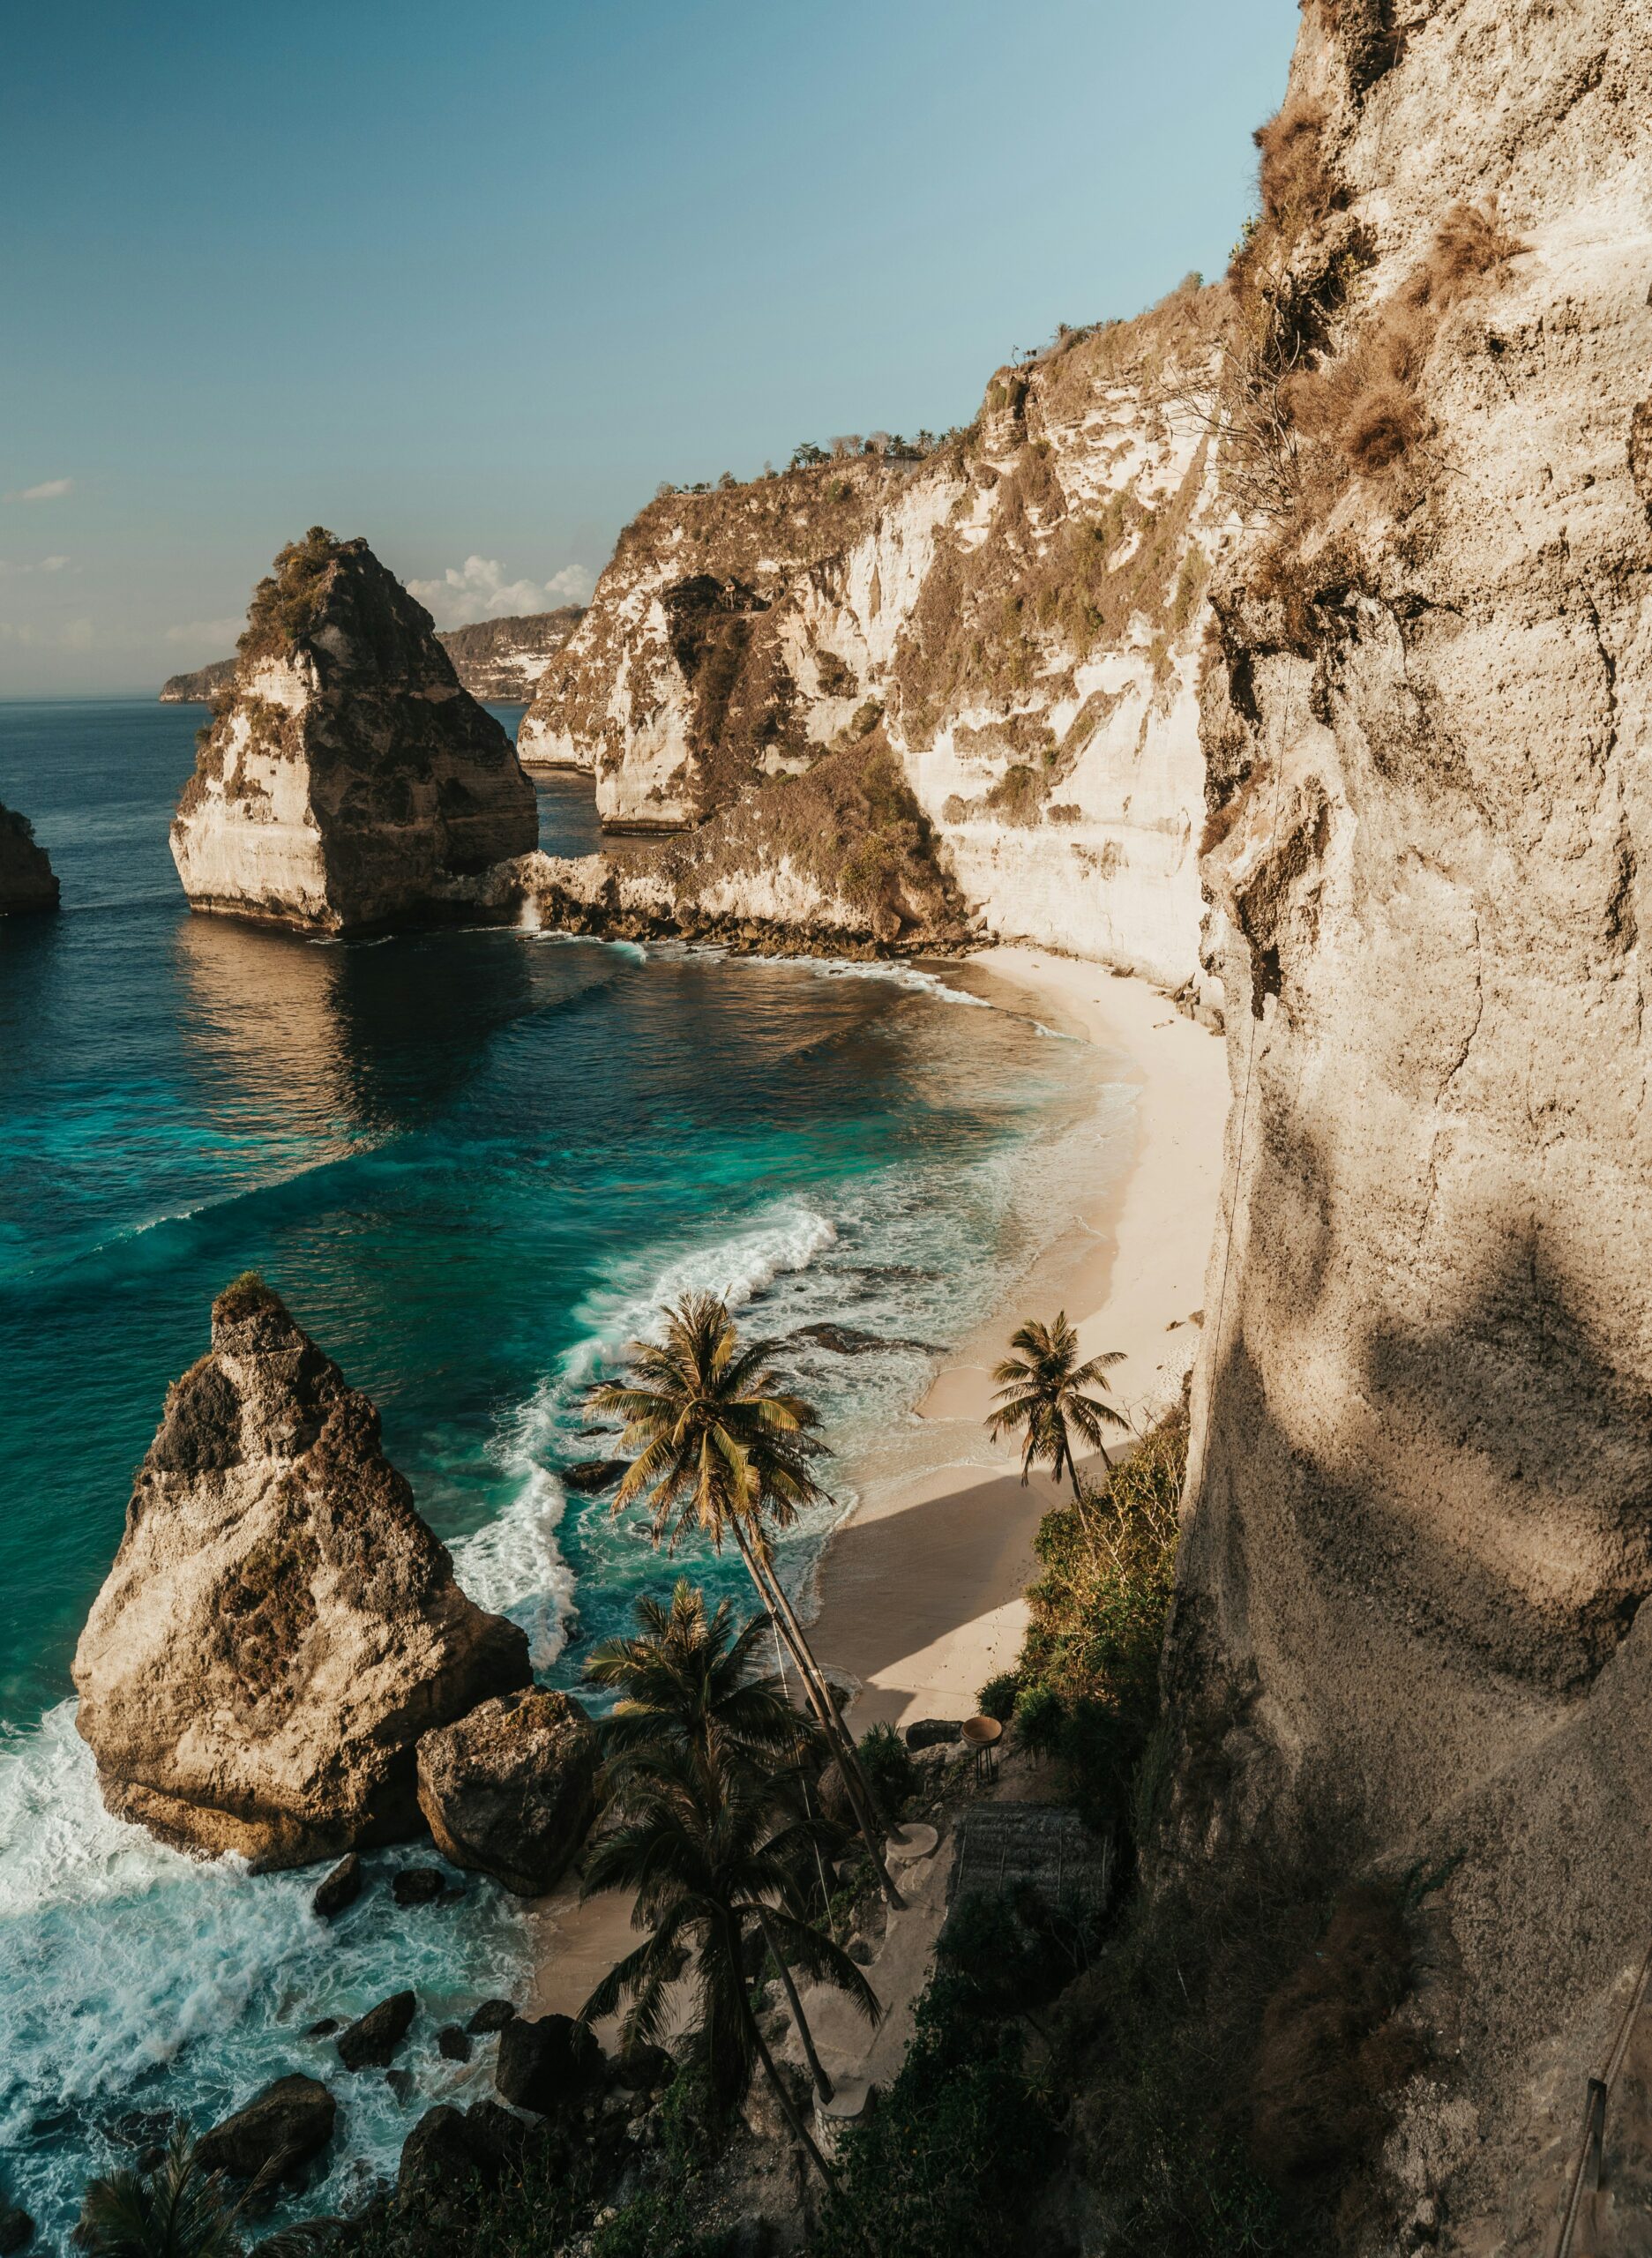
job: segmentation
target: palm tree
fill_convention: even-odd
[[[708,1613],[704,1593],[684,1578],[677,1580],[669,1606],[646,1596],[635,1604],[639,1634],[608,1640],[593,1649],[583,1666],[587,1681],[622,1697],[602,1725],[609,1783],[619,1783],[634,1753],[668,1742],[690,1749],[703,1765],[736,1754],[759,1767],[798,1760],[816,1737],[812,1728],[784,1696],[778,1679],[755,1675],[756,1649],[772,1621],[761,1612],[736,1631],[731,1602],[725,1597]]]
[[[580,2010],[587,2024],[615,2012],[626,2000],[623,2045],[657,2044],[668,2023],[672,1987],[691,1969],[698,2045],[714,2097],[724,2108],[738,2104],[760,2063],[796,2140],[828,2180],[830,2170],[800,2115],[757,2022],[748,1988],[745,1948],[753,1930],[762,1937],[779,1968],[818,2090],[830,2097],[790,1971],[794,1967],[844,1992],[871,2022],[882,2010],[862,1970],[833,1940],[805,1918],[800,1879],[801,1860],[822,1838],[820,1822],[798,1819],[785,1806],[792,1779],[784,1774],[765,1776],[737,1757],[721,1752],[705,1764],[683,1743],[666,1742],[639,1753],[623,1777],[621,1822],[599,1839],[587,1863],[584,1895],[622,1887],[634,1891],[632,1925],[648,1932],[646,1940],[609,1971]]]
[[[885,1864],[878,1806],[849,1734],[774,1565],[768,1530],[790,1526],[803,1507],[826,1499],[810,1464],[821,1453],[818,1413],[803,1399],[784,1390],[770,1365],[774,1345],[760,1339],[742,1346],[724,1302],[708,1294],[687,1294],[664,1312],[664,1340],[632,1343],[627,1379],[594,1386],[587,1398],[593,1413],[624,1421],[621,1447],[636,1454],[612,1501],[616,1515],[649,1492],[654,1540],[673,1550],[684,1536],[698,1529],[718,1549],[730,1536],[793,1656],[811,1705],[833,1747],[873,1865],[890,1906],[905,1904]]]
[[[178,2127],[161,2160],[148,2172],[128,2165],[92,2180],[85,2191],[81,2218],[72,2239],[93,2258],[239,2258],[237,2231],[243,2215],[253,2211],[280,2172],[286,2158],[274,2157],[257,2174],[236,2200],[228,2199],[222,2174],[202,2166],[194,2138],[186,2127]],[[269,2258],[312,2258],[333,2230],[331,2221],[303,2222],[261,2239],[258,2248]]]
[[[1080,1364],[1078,1335],[1062,1311],[1050,1326],[1028,1319],[1012,1335],[1010,1346],[1022,1353],[1002,1361],[993,1371],[998,1408],[990,1413],[986,1423],[993,1437],[1025,1431],[1020,1480],[1025,1487],[1033,1464],[1047,1460],[1058,1484],[1065,1466],[1072,1480],[1076,1499],[1081,1496],[1068,1429],[1075,1430],[1081,1439],[1100,1451],[1110,1469],[1103,1430],[1126,1429],[1129,1422],[1110,1404],[1083,1392],[1089,1387],[1108,1390],[1105,1371],[1123,1360],[1124,1351],[1105,1352]]]

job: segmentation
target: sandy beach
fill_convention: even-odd
[[[855,1725],[973,1714],[983,1681],[1015,1663],[1028,1615],[1021,1594],[1035,1568],[1032,1537],[1056,1491],[1043,1473],[1022,1488],[1015,1450],[1003,1447],[1004,1474],[983,1471],[979,1436],[993,1391],[990,1373],[1022,1316],[1050,1318],[1064,1307],[1087,1354],[1121,1350],[1125,1359],[1109,1374],[1113,1402],[1142,1432],[1177,1394],[1198,1346],[1206,1264],[1216,1208],[1228,1088],[1224,1044],[1140,980],[1112,975],[1107,968],[1026,947],[1004,946],[971,959],[1005,988],[1005,1000],[1102,1047],[1118,1064],[1109,1080],[1133,1089],[1133,1149],[1125,1167],[1088,1197],[1076,1186],[1076,1226],[1044,1249],[1013,1297],[938,1372],[918,1414],[937,1431],[931,1468],[890,1490],[859,1474],[873,1497],[834,1536],[819,1568],[814,1641],[821,1660],[859,1682]]]
[[[1132,1091],[1132,1146],[1124,1168],[1110,1167],[1092,1194],[1075,1185],[1073,1225],[1041,1252],[1011,1300],[938,1372],[917,1416],[934,1429],[926,1469],[891,1485],[869,1464],[850,1469],[866,1503],[834,1533],[818,1573],[813,1641],[822,1661],[858,1683],[854,1724],[972,1715],[982,1682],[1015,1662],[1028,1615],[1022,1594],[1035,1567],[1032,1538],[1056,1492],[1043,1473],[1021,1487],[1016,1451],[1002,1447],[1002,1474],[982,1467],[981,1424],[991,1398],[990,1370],[1020,1318],[1066,1310],[1087,1355],[1110,1349],[1125,1352],[1109,1377],[1113,1402],[1139,1431],[1175,1399],[1198,1347],[1206,1261],[1215,1214],[1228,1086],[1223,1042],[1178,1013],[1156,989],[1096,965],[1030,948],[1001,946],[969,960],[1000,985],[1003,1003],[1095,1044],[1109,1056],[1104,1088]],[[576,2012],[596,1982],[636,1942],[624,1899],[609,1895],[581,1905],[568,1888],[534,1910],[540,1940],[531,2013]]]

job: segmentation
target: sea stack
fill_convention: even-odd
[[[59,886],[45,850],[35,842],[28,819],[0,804],[0,916],[54,909],[59,905]]]
[[[94,1753],[106,1804],[177,1846],[208,1855],[233,1850],[265,1866],[294,1865],[421,1833],[415,1755],[420,1736],[531,1681],[525,1634],[472,1604],[455,1581],[450,1556],[416,1513],[408,1484],[382,1454],[377,1410],[295,1322],[275,1292],[249,1275],[213,1304],[211,1349],[170,1390],[160,1429],[138,1471],[116,1563],[89,1615],[73,1663],[80,1731]]]
[[[532,850],[538,836],[535,796],[505,731],[462,687],[427,613],[358,539],[342,542],[318,527],[283,551],[254,594],[230,684],[217,697],[171,829],[172,851],[191,908],[336,934],[444,915],[443,881]]]

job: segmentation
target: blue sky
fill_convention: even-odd
[[[407,579],[467,579],[449,614],[549,603],[602,567],[619,528],[657,485],[782,464],[799,439],[968,421],[995,365],[1065,322],[1133,313],[1192,270],[1219,272],[1253,198],[1252,127],[1279,102],[1297,11],[1292,0],[475,0],[464,10],[410,0],[290,0],[273,7],[64,1],[11,16],[0,96],[0,183],[9,222],[0,250],[0,696],[152,690],[165,674],[228,651],[251,586],[280,544],[317,520],[369,542]]]

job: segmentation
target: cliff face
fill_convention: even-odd
[[[1266,216],[1237,268],[1236,462],[1258,520],[1215,585],[1220,655],[1206,690],[1209,886],[1236,1093],[1200,1374],[1171,1681],[1197,1718],[1180,1787],[1181,1845],[1191,1857],[1271,1831],[1438,1874],[1434,2073],[1454,2090],[1415,2116],[1394,2202],[1441,2196],[1454,2222],[1507,2202],[1508,2249],[1546,2217],[1534,2156],[1544,2069],[1555,2069],[1567,2131],[1623,1971],[1645,1950],[1652,1804],[1643,1761],[1652,1707],[1652,1154],[1643,953],[1652,808],[1646,784],[1652,451],[1651,15],[1613,0],[1402,0],[1391,10],[1309,0],[1285,107],[1262,139]]]
[[[53,909],[59,905],[59,886],[45,850],[34,841],[31,825],[25,817],[0,804],[0,916]]]
[[[330,931],[357,930],[433,912],[442,881],[533,849],[538,829],[534,796],[503,730],[460,686],[426,614],[359,540],[340,543],[318,527],[278,559],[278,574],[256,592],[230,689],[216,706],[172,827],[173,855],[192,908]]]
[[[552,660],[564,647],[583,615],[579,606],[564,606],[547,613],[504,617],[442,632],[438,637],[452,661],[460,682],[473,697],[488,703],[527,705]]]
[[[1070,335],[1034,365],[999,371],[976,424],[916,463],[860,456],[701,495],[663,495],[628,527],[566,652],[552,666],[518,736],[523,755],[593,767],[604,824],[614,832],[679,829],[703,822],[879,732],[929,824],[962,905],[997,937],[1031,938],[1140,969],[1175,988],[1197,981],[1200,905],[1193,841],[1203,814],[1196,696],[1207,570],[1225,535],[1204,410],[1225,293],[1187,287],[1141,319]],[[729,869],[730,891],[773,892],[762,854]]]
[[[232,657],[210,663],[196,670],[181,673],[168,678],[160,692],[158,702],[210,704],[219,693],[227,690],[233,684],[236,661]]]
[[[416,1513],[407,1484],[382,1455],[377,1413],[263,1286],[238,1282],[214,1305],[211,1350],[170,1391],[161,1425],[137,1477],[122,1544],[77,1648],[78,1727],[95,1753],[105,1802],[174,1843],[210,1855],[231,1849],[271,1865],[292,1865],[419,1832],[415,1754],[419,1736],[530,1681],[526,1637],[517,1627],[475,1607],[454,1582],[450,1558]]]
[[[527,705],[552,657],[563,648],[583,614],[580,606],[566,606],[545,614],[511,616],[438,632],[437,638],[449,656],[460,685],[481,703]],[[236,661],[231,657],[168,678],[159,693],[159,703],[208,703],[233,684]]]

